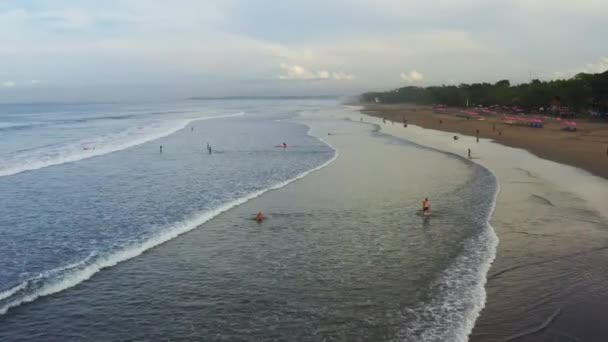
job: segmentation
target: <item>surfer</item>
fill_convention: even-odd
[[[430,213],[430,207],[431,209],[430,200],[429,202],[428,198],[425,198],[422,203],[422,210],[424,215],[429,215]]]
[[[206,149],[207,147],[208,153],[210,156],[212,153],[212,149],[209,143],[207,141]]]
[[[283,148],[287,148],[287,145],[284,141],[282,144]]]
[[[256,221],[261,222],[264,220],[264,216],[262,212],[258,212],[258,213],[255,218]]]

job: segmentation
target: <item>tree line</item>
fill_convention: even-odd
[[[580,73],[569,79],[564,79],[545,81],[535,79],[528,83],[512,85],[509,80],[502,80],[495,83],[481,83],[422,87],[408,86],[385,92],[371,92],[360,95],[360,99],[364,102],[376,102],[392,104],[399,103],[410,103],[424,105],[442,104],[455,107],[500,105],[505,106],[516,106],[528,111],[536,111],[540,108],[549,108],[549,106],[566,106],[571,110],[581,114],[590,112],[604,114],[608,113],[608,71],[604,72],[597,74]]]

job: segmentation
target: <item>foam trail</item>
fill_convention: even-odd
[[[485,305],[487,297],[485,287],[489,270],[495,258],[499,239],[490,223],[491,218],[496,208],[498,196],[500,192],[500,183],[496,174],[490,169],[483,165],[476,163],[480,167],[489,172],[495,180],[495,190],[491,206],[486,218],[486,230],[479,235],[468,240],[465,244],[465,252],[458,256],[434,283],[434,287],[439,288],[442,294],[425,307],[411,310],[414,315],[425,318],[418,322],[416,327],[406,328],[400,332],[400,338],[409,341],[412,335],[419,335],[419,341],[451,341],[466,342],[475,325],[476,321]],[[387,134],[424,146],[418,142],[391,133],[379,126],[381,130]],[[471,271],[470,260],[479,258],[477,268]],[[429,148],[463,158],[451,152],[433,147]],[[467,307],[464,314],[461,318],[457,310],[462,307]],[[366,117],[374,119],[367,115],[361,114]]]
[[[43,285],[36,292],[24,294],[11,301],[10,298],[27,290],[28,285],[27,281],[1,294],[0,302],[4,299],[10,300],[5,304],[0,304],[0,315],[6,314],[10,309],[35,300],[38,298],[63,291],[91,278],[97,272],[140,255],[148,250],[164,243],[205,223],[220,214],[259,196],[267,192],[281,188],[327,166],[337,159],[339,152],[330,146],[334,151],[333,157],[319,166],[303,172],[292,178],[234,200],[209,211],[204,212],[169,227],[156,236],[139,244],[129,246],[116,253],[98,258],[92,263],[79,268],[76,264],[84,264],[80,262],[61,269],[67,271],[65,275],[59,279]]]
[[[167,127],[165,126],[150,126],[142,128],[131,128],[120,133],[74,143],[67,146],[62,146],[60,151],[51,151],[51,154],[33,154],[21,160],[15,160],[12,164],[4,166],[0,163],[0,176],[7,176],[48,167],[82,160],[119,151],[139,145],[161,138],[168,136],[184,128],[189,124],[196,121],[243,116],[243,112],[238,113],[218,116],[203,117],[184,120]]]
[[[18,292],[22,291],[27,287],[27,283],[25,282],[22,283],[14,287],[2,292],[0,292],[0,301],[1,301],[12,296]]]

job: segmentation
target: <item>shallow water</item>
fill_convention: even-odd
[[[194,133],[187,128],[160,140],[99,157],[0,178],[11,200],[1,204],[10,221],[2,221],[3,241],[10,241],[1,285],[6,289],[26,283],[1,301],[8,310],[0,318],[0,339],[89,340],[399,340],[424,341],[465,340],[479,306],[483,304],[483,265],[493,256],[493,236],[487,221],[493,205],[496,183],[492,173],[459,157],[424,148],[377,132],[375,127],[343,119],[353,113],[329,102],[247,104],[244,116],[195,123]],[[308,126],[282,119],[294,118],[294,112],[339,152],[338,158],[326,167],[280,189],[251,200],[204,222],[233,200],[282,183],[331,159],[334,153],[330,147],[307,135]],[[47,289],[49,284],[64,290],[9,309],[11,303]],[[430,197],[434,208],[431,218],[420,217],[418,210],[423,197]],[[220,153],[209,156],[201,151],[202,136],[212,138]],[[114,266],[114,262],[129,254],[132,249],[145,253]],[[260,210],[269,218],[259,225],[251,218]],[[285,150],[273,146],[285,140],[298,147]],[[164,244],[144,251],[139,247],[163,240]],[[185,228],[190,231],[177,237],[169,232]],[[88,266],[101,264],[111,267],[100,270]],[[219,105],[232,110],[238,102]],[[162,156],[158,151],[159,143],[165,147]]]
[[[608,341],[608,330],[601,320],[608,311],[606,266],[608,246],[608,181],[594,176],[582,170],[541,159],[523,150],[505,147],[486,139],[476,142],[475,137],[463,136],[457,141],[452,139],[453,133],[427,130],[411,125],[407,128],[384,124],[381,130],[413,141],[464,156],[468,148],[473,149],[474,161],[492,170],[498,176],[501,190],[491,222],[500,239],[496,258],[488,275],[486,305],[472,332],[470,341]],[[380,123],[381,119],[366,117],[368,121]]]

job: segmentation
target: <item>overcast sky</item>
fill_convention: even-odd
[[[0,101],[24,100],[31,101],[157,97],[220,96],[224,95],[353,94],[366,90],[385,89],[406,85],[453,84],[504,79],[520,82],[535,78],[546,79],[569,76],[580,71],[599,72],[608,69],[608,0],[602,0],[305,0],[301,1],[277,0],[80,0],[0,0]]]

